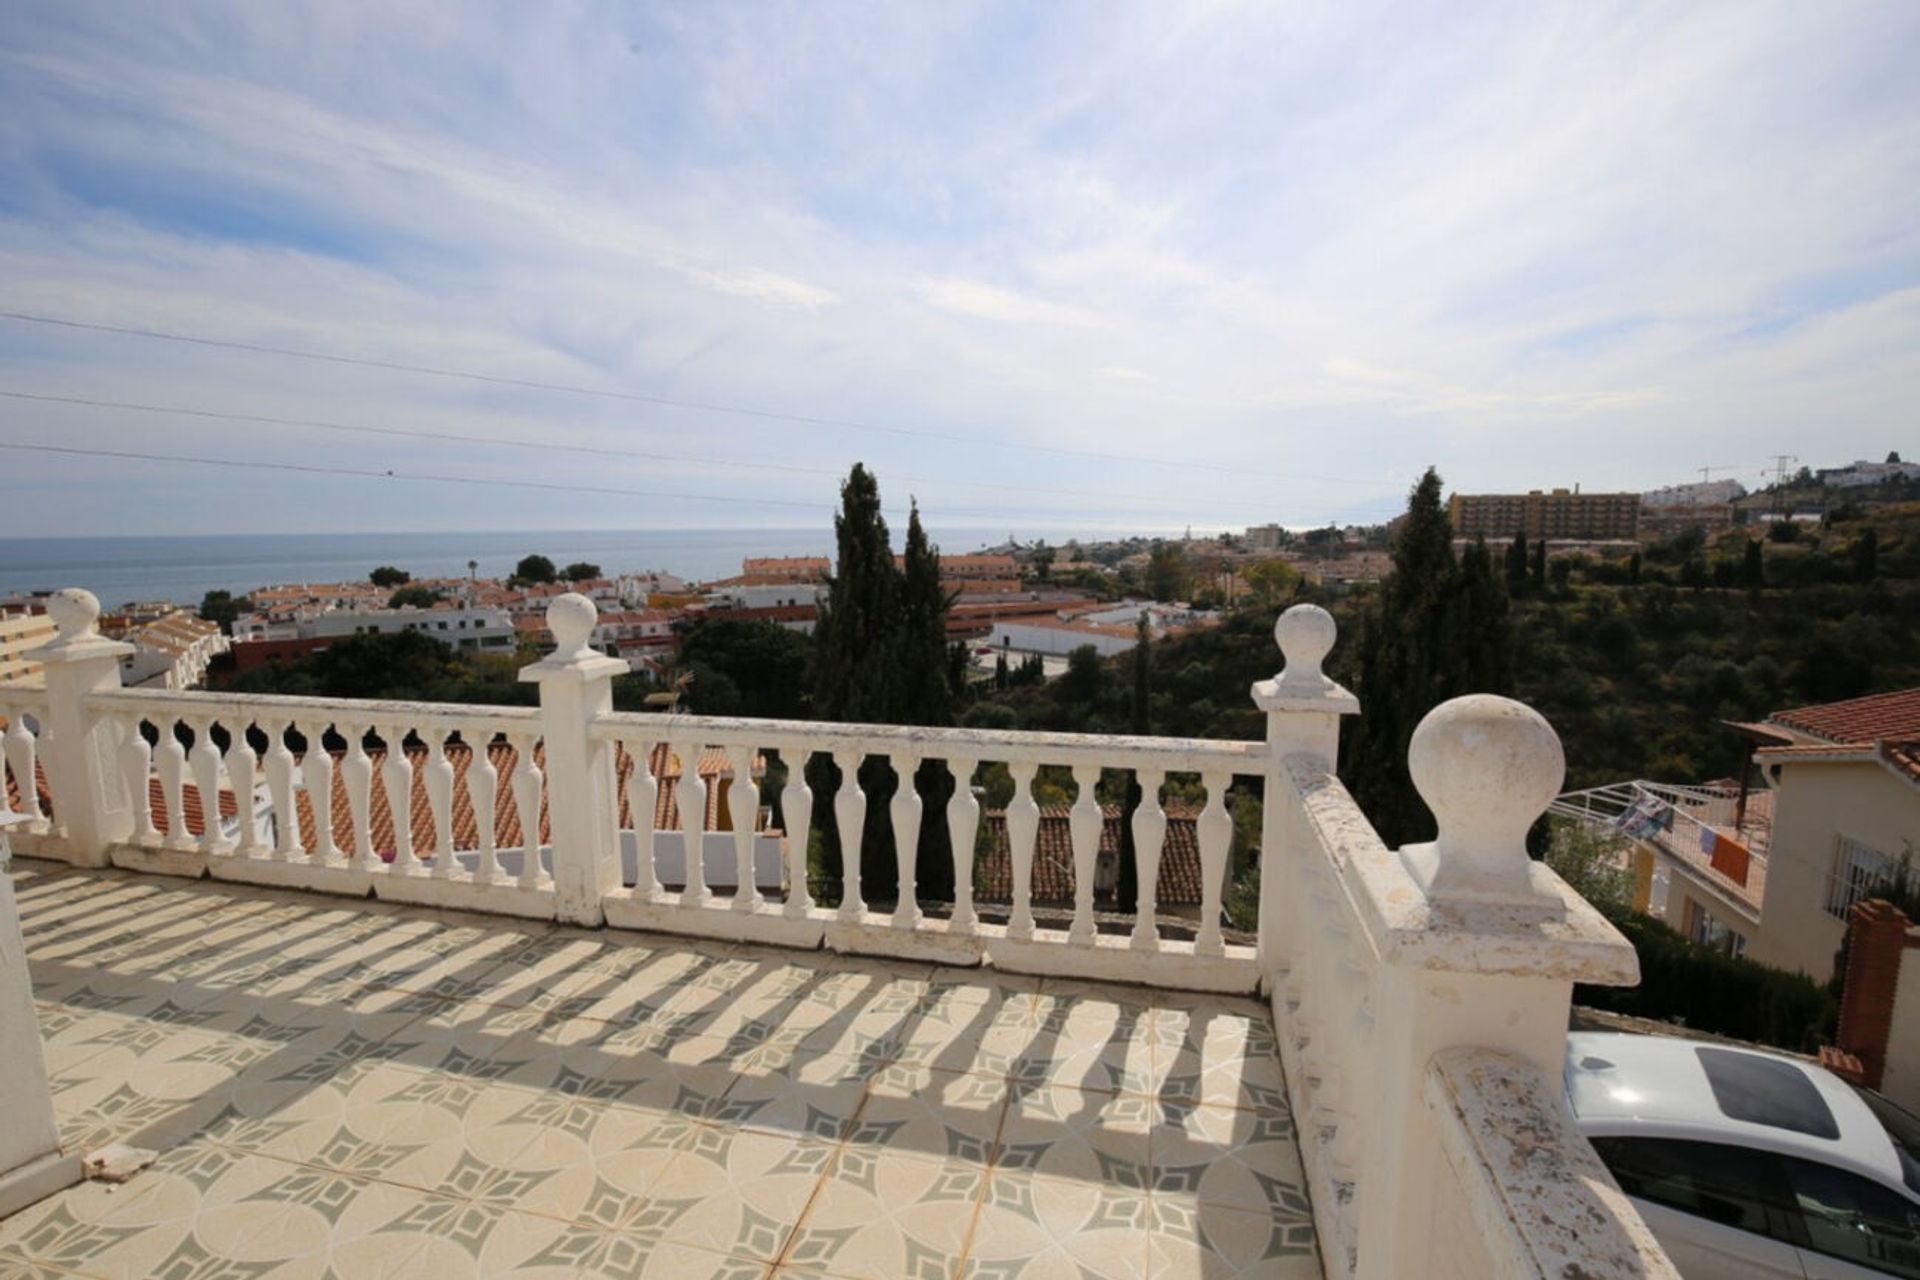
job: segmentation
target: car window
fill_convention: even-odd
[[[1880,1122],[1894,1145],[1901,1164],[1904,1182],[1909,1189],[1920,1194],[1920,1119],[1876,1091],[1856,1086],[1855,1092]]]
[[[1731,1227],[1797,1244],[1797,1212],[1776,1160],[1767,1153],[1719,1144],[1672,1139],[1594,1137],[1592,1145],[1626,1194]]]
[[[1812,1161],[1788,1157],[1784,1162],[1787,1179],[1803,1218],[1811,1249],[1898,1276],[1920,1277],[1920,1207],[1893,1190],[1861,1176]]]

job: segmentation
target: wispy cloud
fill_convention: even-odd
[[[1471,488],[1557,483],[1651,487],[1708,462],[1758,469],[1768,452],[1847,457],[1911,446],[1911,405],[1920,401],[1920,132],[1920,10],[1891,3],[1726,3],[1659,9],[1103,4],[729,10],[696,4],[419,12],[378,5],[141,8],[88,2],[16,10],[0,32],[0,308],[795,414],[805,422],[570,396],[0,323],[0,386],[281,416],[325,417],[628,447],[690,460],[597,464],[525,450],[369,443],[351,446],[369,464],[564,480],[626,475],[832,504],[831,482],[692,459],[874,464],[890,491],[991,526],[1316,520],[1392,508],[1428,461]],[[715,522],[698,504],[437,491],[8,457],[0,476],[0,533]],[[16,405],[0,434],[112,447],[130,440],[288,461],[346,447],[314,434]],[[1167,467],[1164,461],[1233,459],[1238,475]],[[1161,459],[1159,464],[1014,449],[1016,444]],[[792,508],[724,517],[792,524]]]

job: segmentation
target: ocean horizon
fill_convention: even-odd
[[[165,600],[196,606],[207,591],[223,589],[239,594],[261,587],[286,583],[363,580],[375,566],[391,564],[419,577],[464,576],[472,559],[481,577],[505,577],[525,554],[543,554],[560,566],[586,560],[609,572],[661,569],[691,580],[708,580],[737,574],[743,557],[832,554],[832,529],[724,529],[392,532],[383,533],[250,534],[0,538],[0,596],[79,586],[93,592],[109,609],[134,601]],[[1003,541],[1006,535],[976,529],[929,532],[944,551],[960,553]],[[1022,541],[1041,536],[1052,542],[1116,535],[1040,530],[1020,533]],[[904,526],[893,531],[897,543],[904,535]]]

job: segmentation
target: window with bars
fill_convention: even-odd
[[[1853,905],[1869,896],[1893,876],[1894,859],[1876,849],[1844,835],[1835,834],[1834,868],[1831,876],[1826,908],[1829,913],[1844,920]]]

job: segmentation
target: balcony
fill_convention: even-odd
[[[587,650],[592,604],[566,597],[548,613],[559,650],[523,674],[541,688],[538,709],[458,707],[124,690],[84,592],[59,600],[44,690],[0,690],[19,920],[0,886],[0,948],[21,927],[34,991],[0,963],[8,1136],[0,1153],[0,1262],[88,1275],[308,1274],[963,1275],[1616,1277],[1674,1273],[1572,1123],[1558,1089],[1571,983],[1635,981],[1632,949],[1521,844],[1564,774],[1552,729],[1518,703],[1471,697],[1435,709],[1415,735],[1408,765],[1440,822],[1434,845],[1388,851],[1330,770],[1341,719],[1358,704],[1319,670],[1335,636],[1324,612],[1297,607],[1276,626],[1286,668],[1251,691],[1269,718],[1264,742],[1222,742],[614,714],[610,663]],[[898,902],[867,902],[856,867],[866,802],[854,779],[873,756],[907,779],[929,758],[968,778],[981,762],[1006,763],[1016,786],[1004,820],[1012,890],[1002,920],[972,900],[979,804],[960,787],[942,817],[956,853],[955,902],[918,901],[911,857],[928,801],[904,786],[887,807],[902,856]],[[1102,771],[1132,774],[1146,798],[1132,819],[1143,887],[1158,884],[1167,776],[1198,778],[1207,799],[1194,824],[1204,898],[1197,926],[1164,927],[1150,891],[1123,927],[1094,909]],[[788,830],[836,824],[850,873],[837,907],[811,900],[804,839],[787,838],[778,890],[757,866],[762,756],[788,763],[778,800]],[[1258,929],[1244,942],[1220,928],[1234,778],[1254,780],[1264,796]],[[1040,767],[1071,771],[1072,907],[1052,929],[1034,915]],[[719,751],[730,760],[731,873],[715,863],[704,771],[664,766]],[[75,1181],[80,1157],[117,1144],[156,1151],[155,1163],[119,1187]],[[800,764],[824,754],[847,783],[817,806]]]

